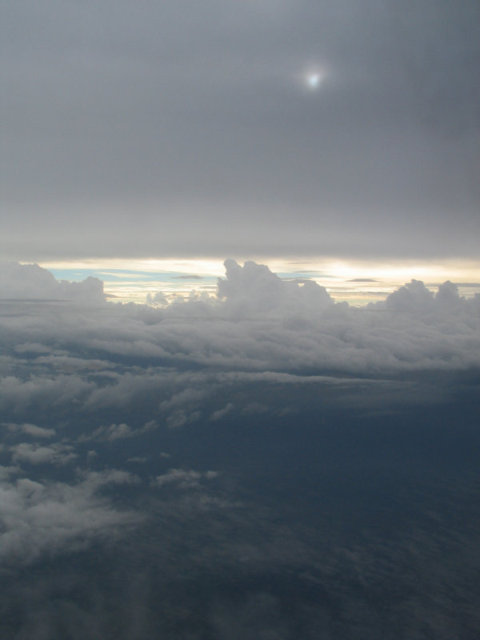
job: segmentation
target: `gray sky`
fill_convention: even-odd
[[[478,257],[480,230],[480,4],[475,0],[325,0],[96,1],[54,0],[12,2],[2,0],[2,18],[2,211],[0,221],[0,250],[4,257],[22,260],[100,256],[128,257],[182,255],[338,255],[356,257]],[[319,87],[308,88],[306,73],[319,73]]]

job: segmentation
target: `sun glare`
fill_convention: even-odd
[[[312,68],[305,72],[302,77],[302,83],[307,89],[311,91],[315,91],[319,89],[324,82],[326,78],[326,72],[324,69],[316,68]]]

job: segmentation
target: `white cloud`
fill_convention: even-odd
[[[281,280],[264,266],[249,262],[242,266],[228,260],[226,278],[219,281],[217,298],[172,303],[164,309],[106,303],[101,307],[62,307],[62,314],[47,305],[34,311],[17,307],[14,319],[8,312],[0,316],[0,340],[9,345],[12,355],[3,361],[2,393],[0,405],[3,409],[20,411],[27,406],[44,408],[78,401],[85,410],[127,406],[134,399],[158,397],[160,410],[174,427],[194,419],[203,395],[212,391],[199,385],[176,387],[174,380],[181,369],[199,366],[215,371],[306,372],[320,374],[333,371],[364,375],[423,369],[462,369],[480,366],[480,297],[468,300],[459,297],[455,286],[449,282],[441,285],[435,294],[418,281],[412,281],[381,302],[359,309],[345,303],[335,304],[325,290],[312,282],[290,282]],[[32,360],[22,358],[28,344],[34,345],[37,357]],[[47,356],[38,354],[43,344],[56,347]],[[93,374],[104,377],[104,383],[98,384]],[[159,365],[166,371],[176,372],[172,377],[160,371]],[[127,359],[132,366],[117,367]],[[23,375],[13,373],[18,367],[23,367]]]
[[[143,456],[134,456],[127,459],[127,463],[143,464],[147,462],[148,458]]]
[[[31,375],[28,379],[24,380],[15,376],[6,376],[0,380],[1,391],[0,400],[0,408],[6,411],[23,412],[27,409],[49,410],[71,402],[79,402],[88,392],[94,388],[94,384],[74,375],[54,375],[45,372],[44,375]]]
[[[234,406],[233,403],[227,403],[224,407],[213,412],[210,417],[210,420],[215,421],[221,420],[224,417],[229,414],[234,410]]]
[[[473,308],[479,304],[480,298],[478,297],[468,301],[459,297],[458,287],[450,281],[445,282],[439,286],[435,294],[426,287],[423,282],[416,280],[412,280],[388,296],[385,302],[386,309],[396,312],[406,312],[417,314],[447,315]]]
[[[148,294],[146,300],[148,304],[153,305],[165,305],[169,302],[167,298],[163,292],[159,291],[154,294]]]
[[[116,424],[114,423],[107,426],[100,426],[93,432],[91,436],[84,439],[95,439],[113,441],[119,439],[129,438],[135,435],[136,433],[128,424],[124,423]]]
[[[59,443],[48,446],[29,443],[20,443],[11,447],[12,460],[17,463],[27,463],[35,465],[40,464],[45,464],[64,465],[76,458],[76,454],[72,452],[72,446]]]
[[[4,481],[0,482],[0,556],[3,560],[29,562],[45,551],[49,552],[82,547],[89,543],[94,537],[112,535],[119,528],[137,523],[141,517],[137,514],[129,511],[121,511],[113,507],[105,497],[99,495],[100,490],[108,485],[135,481],[135,477],[123,471],[111,470],[103,473],[95,472],[87,474],[76,484],[39,482],[24,478],[20,478],[14,483]]]
[[[202,480],[211,480],[217,477],[218,473],[214,471],[201,472],[190,470],[178,469],[174,468],[169,470],[167,473],[156,477],[153,483],[155,487],[162,487],[168,485],[173,485],[181,489],[189,489],[198,488],[200,485]]]
[[[51,273],[35,264],[22,265],[14,262],[0,262],[0,298],[27,299],[67,299],[85,303],[102,303],[105,299],[102,282],[96,278],[89,277],[80,282],[57,281]]]
[[[284,281],[270,271],[267,266],[248,261],[242,267],[235,261],[230,259],[225,261],[226,278],[218,281],[218,297],[225,300],[225,306],[229,313],[238,317],[247,317],[252,314],[263,313],[312,313],[321,311],[334,303],[325,288],[310,280]]]
[[[0,465],[0,482],[7,480],[8,480],[11,476],[19,474],[21,472],[20,467],[16,466],[6,466]]]
[[[37,343],[26,342],[26,343],[16,345],[14,351],[19,354],[42,355],[47,354],[51,352],[51,348],[41,344]]]
[[[21,424],[11,423],[4,423],[3,426],[7,427],[10,431],[15,432],[21,432],[31,436],[34,438],[47,439],[53,437],[56,433],[54,429],[41,427],[34,424],[26,423]]]

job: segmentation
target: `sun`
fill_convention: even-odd
[[[319,86],[321,79],[320,74],[316,73],[312,73],[307,76],[307,83],[309,88],[313,89],[317,89]]]
[[[318,90],[326,79],[326,73],[323,69],[313,68],[315,69],[310,69],[304,73],[302,77],[302,81],[304,85],[309,91],[314,91]]]

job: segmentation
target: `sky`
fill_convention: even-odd
[[[3,258],[28,262],[93,258],[237,257],[336,256],[351,259],[478,259],[480,126],[478,69],[480,65],[480,10],[476,0],[409,2],[405,0],[324,1],[294,0],[217,0],[174,2],[89,2],[46,0],[41,2],[2,2],[2,209],[0,223],[0,248]]]
[[[0,579],[0,636],[14,640],[184,639],[195,640],[344,640],[477,640],[480,623],[480,506],[478,476],[480,457],[479,58],[480,5],[474,0],[327,0],[81,1],[59,0],[0,2],[2,38],[2,118],[0,248]]]

